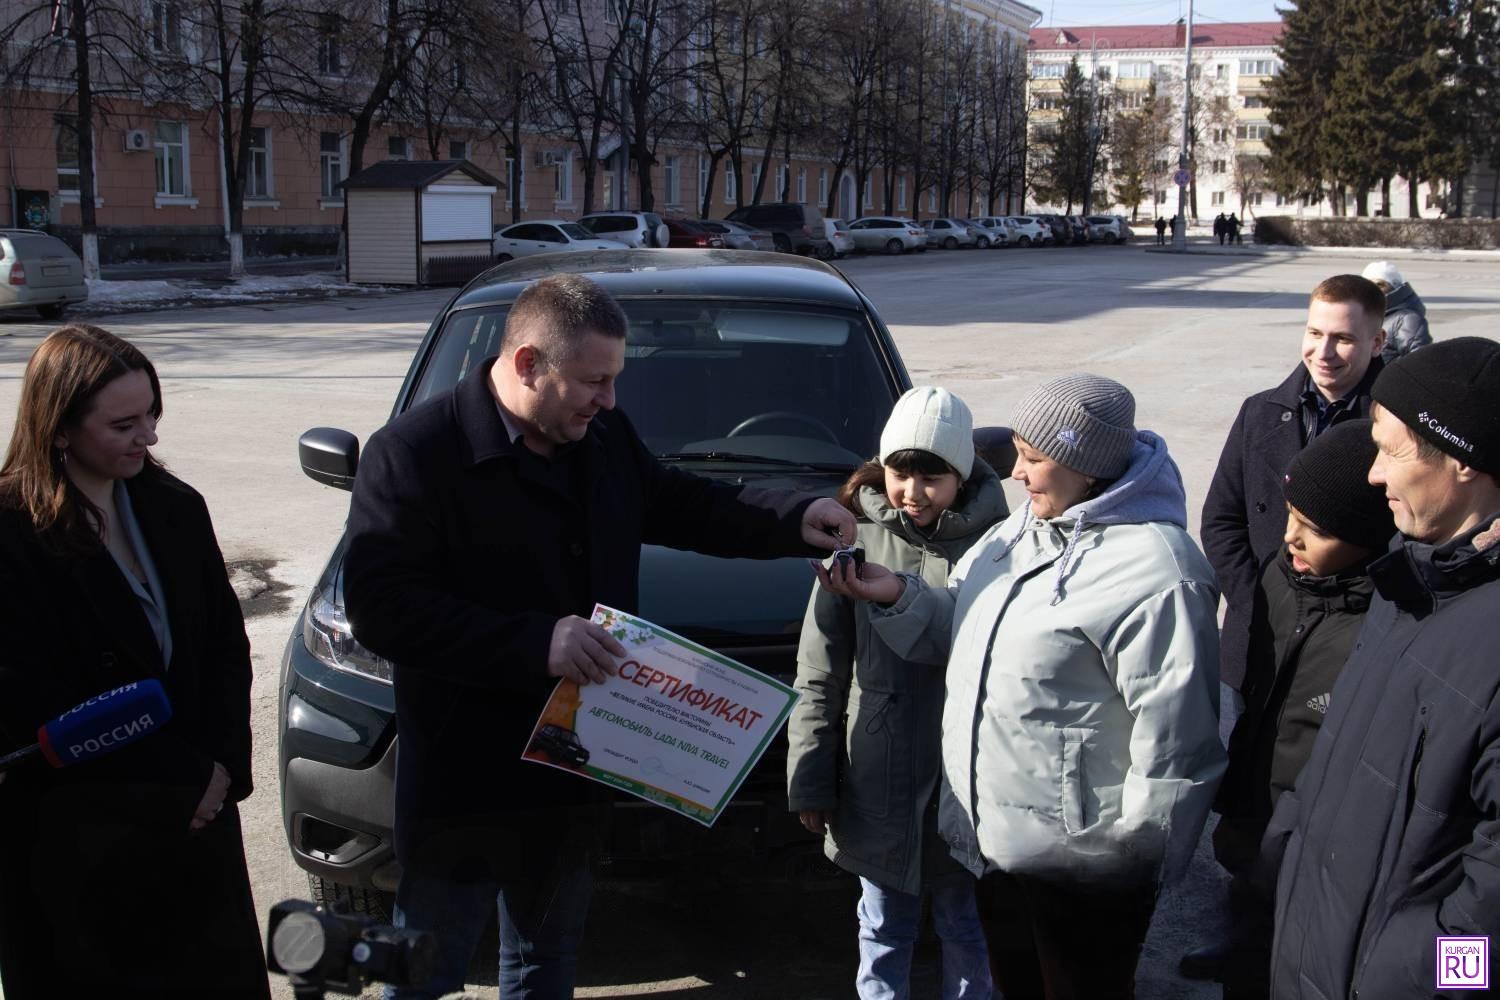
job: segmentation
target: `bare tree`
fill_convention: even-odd
[[[626,36],[617,26],[602,22],[596,15],[596,6],[587,0],[573,0],[571,7],[560,11],[551,3],[540,2],[536,6],[549,59],[552,84],[541,97],[554,124],[571,138],[583,162],[583,213],[592,212],[601,143],[621,101],[618,96]],[[618,155],[629,156],[629,151],[621,142]],[[567,169],[566,164],[558,164],[557,169]]]
[[[764,99],[763,53],[753,46],[767,37],[763,26],[770,20],[769,0],[707,0],[701,11],[693,48],[697,55],[688,110],[691,129],[709,157],[707,177],[702,194],[702,217],[711,216],[711,194],[720,164],[728,158],[728,172],[733,174],[737,207],[744,205],[743,162],[745,149],[754,134],[757,121],[754,110]]]
[[[691,37],[695,27],[694,13],[684,0],[622,0],[624,45],[621,52],[620,66],[622,103],[617,112],[628,118],[629,154],[636,166],[640,209],[651,212],[655,202],[652,178],[658,144],[664,137],[684,135],[688,127],[688,113],[682,97],[692,73]]]

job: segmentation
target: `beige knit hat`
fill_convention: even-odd
[[[947,390],[931,386],[908,389],[897,401],[881,435],[879,459],[883,464],[892,454],[906,450],[919,450],[937,455],[954,468],[965,482],[971,474],[974,460],[973,425],[971,412],[965,403]]]
[[[1033,390],[1023,399],[1011,424],[1015,435],[1054,461],[1085,475],[1115,480],[1126,471],[1138,435],[1134,426],[1135,402],[1129,390],[1118,382],[1090,374],[1075,374],[1055,378]]]

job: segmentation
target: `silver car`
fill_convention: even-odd
[[[968,220],[971,226],[979,230],[983,235],[980,245],[994,247],[1006,246],[1010,241],[1010,231],[1004,217],[981,217]]]
[[[1128,242],[1132,234],[1127,222],[1123,216],[1113,215],[1095,215],[1086,217],[1092,240],[1109,244]]]
[[[773,251],[775,247],[773,235],[766,231],[728,220],[700,219],[696,223],[712,232],[720,235],[726,247],[731,249]]]
[[[545,253],[588,251],[606,249],[621,250],[624,245],[617,241],[600,238],[579,224],[565,220],[551,219],[517,223],[498,230],[493,238],[493,248],[496,260],[502,262],[521,257]]]
[[[922,225],[930,235],[930,242],[946,249],[955,249],[959,247],[974,247],[978,245],[978,237],[965,220],[951,218],[924,219]]]
[[[0,229],[0,311],[33,308],[46,320],[59,319],[67,305],[86,301],[89,295],[81,260],[62,240],[42,232],[19,229]]]
[[[856,244],[849,230],[848,224],[843,219],[829,219],[825,217],[825,232],[830,242],[833,256],[841,258],[852,252],[856,249]]]
[[[635,248],[648,247],[664,248],[669,246],[670,234],[662,216],[653,212],[623,212],[595,212],[581,217],[577,222],[596,236]]]
[[[916,222],[896,217],[878,216],[860,218],[849,224],[846,230],[858,250],[894,254],[925,249],[928,234]]]
[[[1051,227],[1036,219],[1028,216],[1007,217],[1016,245],[1023,247],[1042,246],[1052,242],[1054,238]]]

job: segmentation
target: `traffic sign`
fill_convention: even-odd
[[[1185,169],[1178,169],[1173,176],[1174,183],[1179,186],[1187,186],[1190,182],[1191,178],[1189,172]]]

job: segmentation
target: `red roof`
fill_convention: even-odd
[[[1180,24],[1159,25],[1118,25],[1034,28],[1030,31],[1030,47],[1034,50],[1070,51],[1087,51],[1091,48],[1120,50],[1181,48],[1185,43],[1185,27]],[[1284,30],[1283,21],[1194,24],[1193,41],[1194,46],[1245,47],[1275,45]]]

